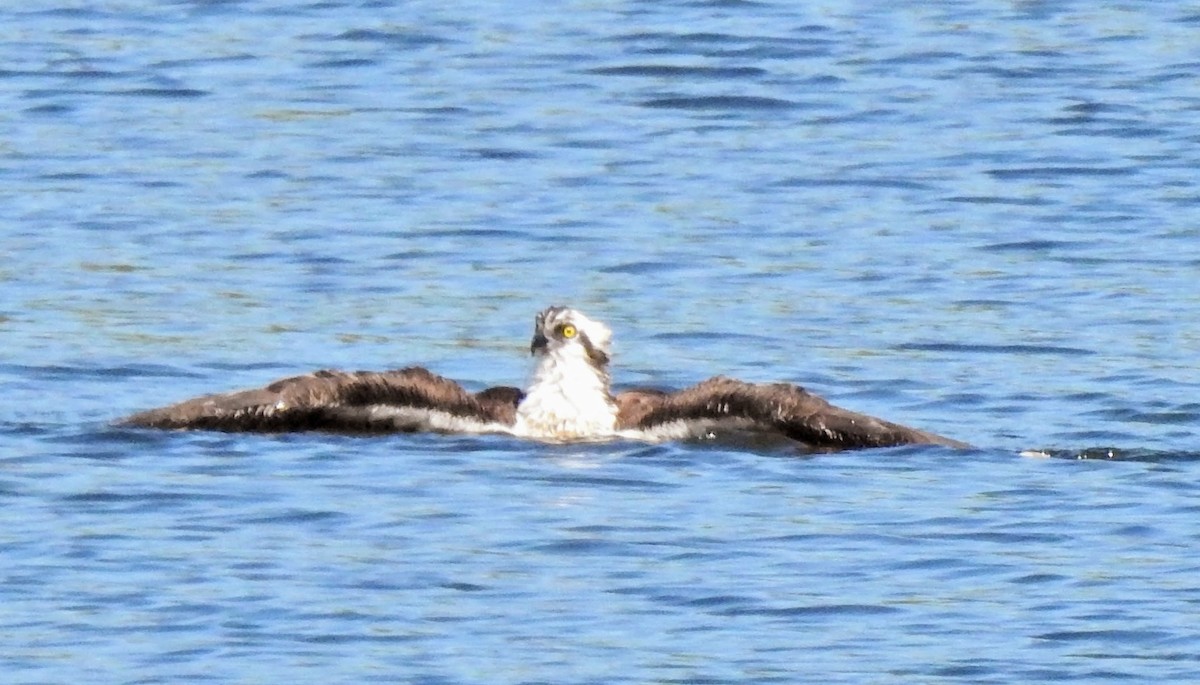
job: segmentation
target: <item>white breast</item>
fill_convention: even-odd
[[[518,407],[513,433],[521,437],[557,441],[580,440],[600,440],[615,437],[617,408],[609,393],[607,379],[583,356],[580,348],[572,346],[547,355],[539,365],[524,399]]]

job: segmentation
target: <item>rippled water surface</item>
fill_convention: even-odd
[[[0,413],[0,657],[6,682],[571,683],[1197,682],[1200,524],[1200,328],[1200,89],[1200,13],[1182,3],[959,3],[571,2],[534,9],[523,3],[246,2],[29,3],[0,10],[0,378],[7,398]],[[543,446],[500,437],[180,434],[114,429],[112,418],[196,394],[252,385],[321,367],[381,369],[419,363],[474,387],[524,382],[533,313],[552,303],[572,303],[616,329],[616,383],[679,387],[715,374],[800,383],[842,405],[972,442],[972,451],[908,448],[813,456],[706,444]],[[1033,447],[1057,458],[1017,457]]]

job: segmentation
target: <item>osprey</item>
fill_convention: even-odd
[[[499,433],[548,442],[598,441],[622,438],[649,441],[722,437],[728,434],[758,433],[787,437],[813,449],[869,448],[917,443],[966,448],[967,444],[837,407],[795,385],[785,383],[755,384],[718,376],[677,392],[641,388],[613,394],[610,387],[611,330],[574,309],[554,305],[537,315],[530,350],[538,362],[528,389],[495,386],[473,394],[457,383],[417,366],[382,372],[324,370],[279,380],[263,388],[209,395],[128,416],[120,424],[149,428],[263,432],[318,430],[347,433],[377,433],[427,431],[450,433]]]

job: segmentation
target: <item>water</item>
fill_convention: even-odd
[[[1171,3],[930,3],[574,2],[532,12],[520,4],[245,2],[38,4],[0,11],[0,328],[5,344],[0,442],[1,651],[6,683],[298,682],[547,683],[1195,682],[1200,675],[1195,624],[1200,340],[1197,41],[1200,13]],[[110,420],[139,409],[323,367],[380,369],[419,363],[475,387],[523,382],[533,313],[550,303],[572,303],[616,329],[616,383],[680,387],[714,374],[801,383],[840,404],[973,442],[970,452],[909,448],[806,457],[709,445],[543,447],[501,437],[397,436],[371,439],[159,433],[113,429]],[[1067,458],[1018,458],[1029,447]]]

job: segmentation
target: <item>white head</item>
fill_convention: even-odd
[[[541,357],[551,356],[580,358],[585,359],[598,370],[606,372],[611,355],[612,331],[603,324],[590,319],[580,312],[566,307],[553,306],[536,315],[534,335],[531,344],[531,354]]]

